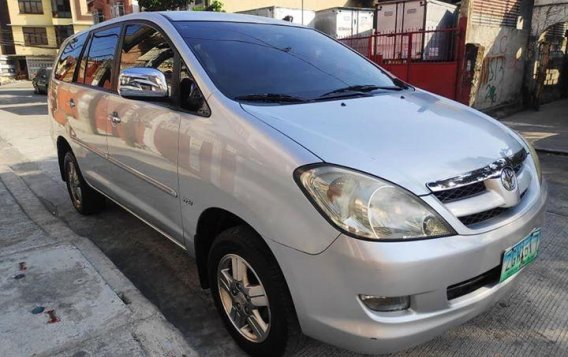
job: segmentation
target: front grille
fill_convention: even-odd
[[[485,221],[498,216],[504,213],[511,208],[507,208],[498,207],[496,208],[474,214],[465,216],[459,217],[459,219],[464,225],[469,226]],[[523,191],[520,196],[521,202],[528,190]]]
[[[474,214],[465,216],[459,217],[459,219],[464,225],[468,226],[485,221],[498,216],[507,211],[507,208],[499,207],[492,209]]]
[[[446,203],[471,197],[475,196],[482,193],[486,191],[485,184],[482,182],[478,182],[472,184],[442,191],[435,192],[434,194],[441,202]]]
[[[482,287],[491,285],[495,284],[499,281],[501,270],[501,266],[498,266],[480,275],[468,280],[452,285],[447,288],[447,299],[450,300],[466,295],[477,290]]]

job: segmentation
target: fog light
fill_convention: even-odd
[[[405,310],[410,307],[410,296],[394,297],[384,297],[364,295],[358,295],[366,307],[374,311],[387,312]]]

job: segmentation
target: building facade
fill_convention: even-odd
[[[137,0],[87,0],[88,9],[92,16],[94,23],[98,23],[114,18],[135,12],[139,12],[139,6]]]
[[[86,0],[0,0],[5,1],[8,12],[8,23],[5,27],[10,30],[11,39],[3,42],[13,45],[14,53],[6,56],[15,67],[17,78],[32,78],[39,68],[51,66],[61,43],[70,35],[88,28],[93,24],[92,17],[88,12]],[[5,29],[2,34],[7,34]]]

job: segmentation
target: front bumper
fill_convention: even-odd
[[[535,227],[541,227],[546,199],[546,188],[544,184],[528,210],[508,224],[495,230],[476,235],[469,235],[405,242],[374,242],[358,240],[342,235],[325,251],[317,255],[309,255],[275,243],[269,243],[286,277],[302,329],[305,334],[328,343],[361,353],[388,353],[408,348],[435,337],[451,327],[463,323],[490,307],[514,286],[517,275],[505,281],[484,286],[468,294],[448,301],[447,287],[471,279],[500,265],[503,252],[529,234]],[[358,298],[359,294],[390,297],[411,296],[411,308],[404,311],[385,313],[374,312],[366,308]]]

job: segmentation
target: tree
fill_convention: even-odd
[[[210,5],[206,7],[204,6],[197,6],[193,7],[192,11],[206,11],[221,12],[225,12],[223,9],[223,4],[222,2],[217,0],[213,0]]]
[[[183,9],[187,7],[188,0],[139,0],[138,2],[140,7],[141,7],[146,11],[156,11],[175,10],[181,8]]]

